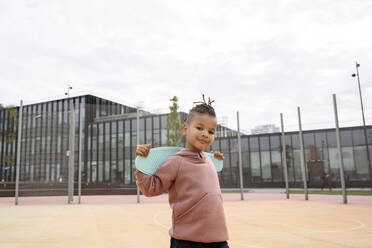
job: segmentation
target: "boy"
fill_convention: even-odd
[[[137,184],[141,191],[146,196],[152,196],[159,195],[168,190],[169,202],[172,212],[172,226],[169,232],[171,239],[171,248],[181,248],[208,247],[229,248],[227,241],[229,237],[228,234],[219,182],[217,173],[211,160],[203,151],[209,148],[213,143],[217,125],[215,112],[210,101],[207,103],[198,104],[190,110],[188,117],[184,124],[182,129],[183,133],[186,137],[186,147],[175,155],[170,157],[152,176],[146,175],[136,169]],[[140,155],[145,157],[149,154],[150,145],[138,145],[135,156]],[[216,152],[214,154],[215,158],[222,160],[224,159],[222,153]]]

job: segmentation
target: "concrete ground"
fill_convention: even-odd
[[[170,218],[171,212],[167,203],[167,195],[162,195],[158,197],[148,198],[141,195],[141,204],[136,204],[136,196],[82,196],[82,204],[66,204],[67,197],[20,197],[18,206],[14,206],[14,198],[0,198],[0,247],[10,248],[17,247],[27,248],[40,247],[85,247],[94,248],[98,247],[127,248],[158,248],[169,247],[169,237],[167,231],[171,223]],[[342,196],[309,195],[309,201],[305,201],[303,195],[292,195],[290,200],[285,199],[285,195],[276,193],[249,193],[244,195],[245,200],[240,202],[240,194],[224,194],[224,204],[230,235],[229,243],[231,248],[248,247],[256,248],[283,247],[323,247],[327,248],[346,247],[372,247],[372,196],[348,196],[349,204],[342,204]]]

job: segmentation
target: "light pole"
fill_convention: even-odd
[[[69,149],[66,154],[68,158],[68,204],[69,204],[73,203],[74,191],[74,163],[75,145],[74,147],[75,141],[75,111],[73,102],[70,102],[69,97],[70,99],[70,90],[72,90],[72,85],[68,84],[67,92],[64,94],[68,96],[67,100],[69,105],[70,103],[69,119],[70,117],[69,124]],[[81,192],[80,183],[80,176],[79,178],[79,190],[78,188],[79,196],[79,205],[81,200],[80,197],[80,190]],[[79,160],[81,156],[79,153]],[[79,168],[79,174],[80,172],[80,166]],[[79,167],[80,165],[80,160],[79,161]]]
[[[70,90],[72,90],[72,86],[70,85],[68,85],[68,89],[66,93],[65,91],[65,95],[69,96],[68,97],[69,99],[70,95]]]
[[[372,176],[371,161],[369,151],[367,134],[367,130],[365,122],[364,110],[363,105],[361,89],[360,82],[359,72],[358,67],[359,69],[360,65],[357,61],[356,64],[356,71],[357,73],[352,74],[352,77],[356,77],[357,76],[359,91],[360,100],[361,104],[362,115],[363,123],[363,128],[365,140],[366,150],[367,155],[368,167],[370,182],[371,190],[372,192]]]
[[[69,204],[73,203],[74,189],[74,165],[75,145],[75,117],[74,104],[70,102],[70,108],[69,115],[70,113],[69,122],[69,150],[67,151],[68,161],[68,204]]]

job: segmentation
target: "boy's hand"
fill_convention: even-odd
[[[151,146],[151,144],[145,144],[143,145],[137,145],[137,148],[135,154],[135,158],[139,155],[145,157],[147,157],[149,153]]]
[[[212,152],[214,151],[210,152],[213,153],[215,158],[220,160],[224,160],[224,158],[223,153],[219,152]]]

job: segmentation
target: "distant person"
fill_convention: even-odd
[[[328,169],[324,169],[323,172],[322,180],[323,180],[321,189],[323,190],[323,188],[328,187],[331,192],[332,189],[331,184],[330,177]]]
[[[206,247],[229,248],[227,241],[229,239],[221,192],[217,173],[211,159],[203,152],[213,144],[217,126],[216,115],[210,100],[206,103],[203,96],[204,102],[193,107],[190,111],[182,129],[183,133],[186,137],[186,147],[176,154],[170,157],[152,176],[144,174],[138,170],[135,171],[138,186],[143,194],[148,197],[159,195],[167,191],[169,192],[169,203],[172,210],[172,226],[169,231],[171,237],[170,244],[170,248],[202,248]],[[151,145],[138,145],[135,155],[148,156]],[[215,152],[214,157],[220,160],[224,159],[223,154],[219,152]]]

